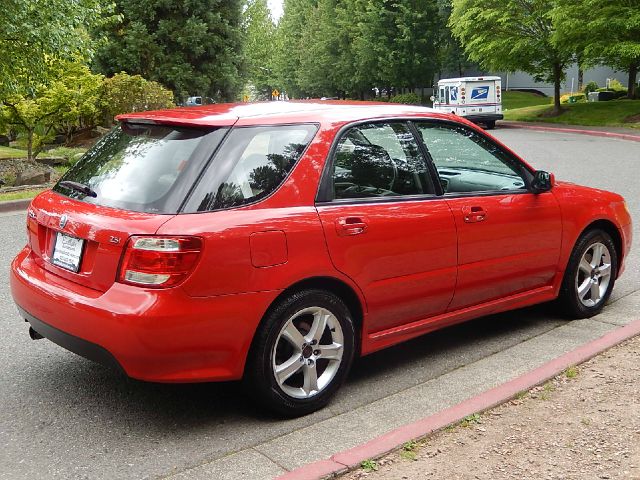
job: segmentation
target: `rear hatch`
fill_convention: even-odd
[[[40,267],[56,275],[99,291],[106,291],[115,281],[121,256],[129,236],[136,234],[154,234],[172,215],[158,215],[120,210],[93,205],[70,199],[50,191],[42,194],[33,201],[28,212],[28,227],[29,243],[36,261]],[[63,242],[69,243],[65,252]]]
[[[226,132],[223,128],[196,129],[164,125],[124,123],[113,130],[64,175],[52,191],[45,192],[33,200],[28,212],[28,229],[29,243],[37,263],[46,270],[71,281],[99,291],[106,291],[116,280],[123,251],[131,235],[153,235],[160,226],[179,212],[183,202]]]

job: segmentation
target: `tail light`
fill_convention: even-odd
[[[126,246],[117,280],[122,283],[155,288],[163,288],[175,286],[184,280],[194,269],[200,256],[203,245],[202,239],[197,237],[132,236]]]

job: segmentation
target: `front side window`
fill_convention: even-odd
[[[208,211],[239,206],[255,202],[269,195],[279,187],[311,141],[317,130],[315,125],[302,124],[258,127],[240,127],[232,130],[213,159],[198,186],[187,203],[185,211]]]
[[[361,125],[348,130],[339,141],[334,158],[332,176],[334,199],[340,199],[382,197],[426,194],[432,194],[433,190],[425,160],[409,128],[403,123],[381,123]]]
[[[522,167],[513,159],[492,143],[477,133],[467,128],[442,124],[426,123],[417,123],[416,125],[431,156],[438,172],[445,193],[461,193],[520,190],[526,189],[526,184]]]

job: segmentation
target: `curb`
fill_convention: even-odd
[[[27,199],[4,201],[0,202],[0,213],[18,211],[22,210],[26,210],[31,203],[32,199]]]
[[[501,124],[502,128],[512,128],[529,129],[543,131],[566,133],[579,134],[586,135],[619,139],[631,141],[640,142],[640,135],[628,134],[595,130],[590,130],[573,128],[557,127],[551,127],[534,124],[518,124],[506,122]]]
[[[308,464],[279,476],[275,480],[315,480],[343,472],[358,465],[364,460],[378,457],[395,449],[407,441],[430,434],[475,413],[489,409],[511,399],[521,391],[525,391],[554,377],[569,367],[582,363],[626,340],[640,334],[640,319],[628,324],[559,357],[523,375],[462,402],[454,406],[410,424],[400,427],[351,449],[340,452],[327,459]]]

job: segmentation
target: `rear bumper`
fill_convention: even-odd
[[[501,120],[504,118],[503,114],[491,113],[487,113],[487,114],[465,115],[464,118],[472,122],[476,123],[480,123],[490,121],[494,121]]]
[[[124,369],[111,353],[99,345],[89,342],[81,338],[71,335],[43,322],[19,307],[18,306],[19,313],[25,320],[29,322],[34,330],[45,338],[70,351],[91,360],[101,364],[115,369],[125,373]]]
[[[12,295],[23,315],[38,333],[69,350],[96,361],[118,367],[131,377],[142,380],[160,382],[190,382],[240,379],[243,373],[246,356],[256,329],[264,313],[279,292],[274,291],[201,298],[190,297],[181,289],[152,290],[115,283],[105,292],[96,291],[54,275],[38,266],[31,255],[30,249],[26,246],[13,261],[10,276]]]

